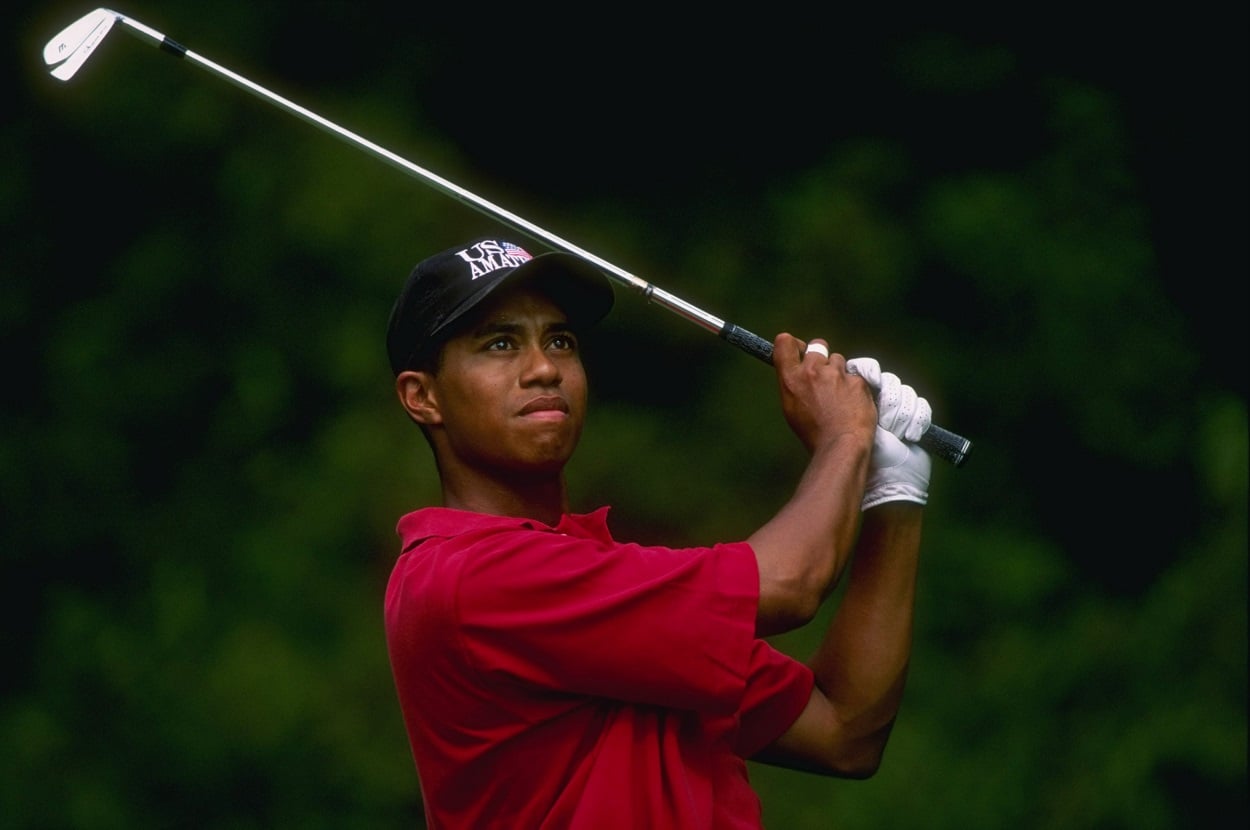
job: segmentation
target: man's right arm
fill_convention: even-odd
[[[760,576],[760,593],[756,626],[759,637],[795,629],[811,620],[832,591],[848,561],[859,530],[862,503],[877,423],[877,411],[870,385],[848,369],[842,355],[804,354],[804,342],[784,332],[774,340],[774,359],[783,411],[791,428],[812,456],[791,498],[773,518],[747,539],[755,552]]]
[[[849,583],[819,649],[809,663],[816,682],[807,706],[787,731],[756,757],[758,761],[845,777],[860,778],[872,775],[879,765],[901,702],[910,657],[923,508],[927,502],[931,463],[926,452],[915,444],[932,422],[928,402],[870,358],[860,358],[849,362],[848,369],[864,378],[878,393],[878,418],[868,476],[860,507],[864,514],[854,546]]]

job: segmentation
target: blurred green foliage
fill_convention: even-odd
[[[935,469],[910,686],[882,771],[868,782],[841,782],[751,765],[770,828],[1168,828],[1242,826],[1246,820],[1247,448],[1244,304],[1224,292],[1245,275],[1245,53],[1208,38],[1186,66],[1204,82],[1155,65],[1145,37],[1083,39],[1061,27],[997,31],[969,16],[935,24],[846,18],[836,33],[807,31],[790,19],[705,22],[699,37],[636,17],[553,44],[538,18],[484,27],[472,8],[361,13],[354,4],[231,3],[122,9],[206,55],[695,303],[769,338],[779,329],[826,336],[846,354],[874,354],[929,397],[941,423],[974,439],[967,467]],[[420,798],[386,662],[380,608],[399,514],[438,499],[426,446],[393,402],[381,339],[393,292],[416,259],[497,224],[208,76],[186,71],[119,31],[70,85],[48,79],[37,57],[45,40],[89,8],[54,2],[15,14],[13,73],[0,141],[10,162],[0,187],[5,242],[0,283],[0,330],[10,374],[0,428],[4,640],[9,666],[0,703],[0,814],[11,828],[367,828],[420,826]],[[589,430],[569,475],[579,510],[609,503],[617,536],[682,545],[745,536],[783,502],[804,460],[779,416],[770,372],[701,331],[621,290],[615,312],[589,342],[594,401]],[[817,625],[776,640],[800,658],[816,645]]]

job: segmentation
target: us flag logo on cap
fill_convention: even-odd
[[[509,242],[502,242],[501,246],[508,255],[519,258],[525,261],[532,259],[531,254],[527,251],[519,246]]]

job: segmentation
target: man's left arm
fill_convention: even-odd
[[[816,679],[809,702],[795,722],[754,760],[848,778],[867,778],[878,768],[901,702],[911,652],[916,586],[923,507],[894,501],[866,511],[845,594],[815,655],[809,662]]]

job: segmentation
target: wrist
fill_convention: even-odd
[[[905,484],[895,482],[866,490],[861,507],[862,511],[877,509],[887,506],[895,506],[905,509],[918,510],[927,505],[927,492]]]

